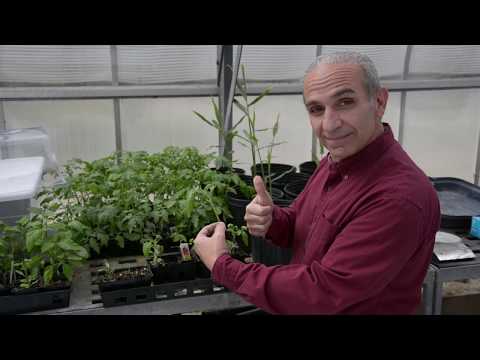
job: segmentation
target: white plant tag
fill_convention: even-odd
[[[189,245],[186,243],[181,243],[180,245],[180,249],[183,262],[184,261],[188,261],[192,260],[192,258],[190,252]]]

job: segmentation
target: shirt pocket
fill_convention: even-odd
[[[304,262],[310,263],[314,260],[320,261],[321,259],[326,253],[340,231],[340,227],[336,225],[322,213],[317,219],[306,240],[304,258]]]

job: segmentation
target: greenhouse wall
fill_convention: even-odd
[[[403,144],[404,148],[429,176],[448,176],[461,178],[471,182],[473,178],[477,142],[480,126],[478,119],[480,98],[480,89],[461,90],[409,91],[406,98]],[[62,164],[75,157],[91,160],[110,154],[115,150],[113,104],[111,100],[47,100],[43,101],[15,101],[3,102],[7,128],[19,128],[41,126],[48,131],[58,160]],[[218,143],[217,132],[195,117],[194,110],[210,118],[214,116],[210,97],[188,97],[186,98],[124,99],[120,101],[123,147],[127,150],[142,150],[157,152],[170,145],[185,146],[195,146],[204,152],[217,150],[211,147]],[[269,95],[256,105],[257,128],[271,127],[278,113],[280,126],[277,140],[287,142],[274,148],[274,160],[296,165],[311,159],[311,130],[301,95]],[[391,92],[384,121],[391,124],[394,134],[398,139],[400,112],[400,92]],[[251,163],[250,152],[236,142],[234,148],[234,157],[238,162],[237,166],[248,170]],[[266,131],[260,139],[265,145],[270,139],[270,133]],[[234,122],[239,119],[239,111],[234,109]]]

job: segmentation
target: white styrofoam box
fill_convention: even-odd
[[[45,161],[43,157],[26,157],[24,158],[17,158],[0,160],[0,202],[3,202],[16,200],[31,199],[36,193],[39,187],[42,175],[44,163]]]

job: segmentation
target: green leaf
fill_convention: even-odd
[[[91,248],[98,254],[100,253],[100,249],[98,244],[96,240],[94,238],[90,238],[89,240],[89,244],[90,248]]]
[[[28,232],[26,236],[26,242],[27,252],[31,252],[34,247],[40,242],[41,242],[43,236],[43,232],[42,229],[39,229]]]
[[[249,116],[250,115],[248,111],[245,107],[245,106],[241,104],[235,99],[234,98],[233,103],[247,116]]]
[[[223,129],[224,124],[223,115],[220,111],[219,108],[213,99],[212,98],[213,109],[214,107],[215,116],[217,120],[217,122],[216,124],[218,129]]]
[[[89,256],[88,251],[82,246],[78,246],[78,249],[76,251],[77,256],[81,257],[83,259],[87,259]]]
[[[273,129],[273,136],[275,137],[277,135],[279,126],[279,116],[280,116],[278,113],[277,118],[274,124]]]
[[[198,117],[210,126],[216,128],[216,127],[213,123],[208,120],[202,115],[199,113],[195,111],[193,111]]]
[[[232,130],[236,129],[237,126],[245,119],[246,115],[243,115],[237,123],[234,123],[236,124],[232,126]]]
[[[50,284],[53,278],[54,270],[52,265],[50,265],[45,268],[43,276],[45,284],[47,285]]]
[[[70,241],[66,240],[63,240],[59,242],[58,245],[61,249],[68,251],[75,251],[78,249],[78,245]]]
[[[151,252],[152,247],[152,243],[150,242],[144,242],[143,245],[143,255],[147,257],[152,256],[152,250]]]
[[[68,280],[71,281],[72,281],[73,275],[73,269],[71,265],[63,263],[65,264],[62,265],[63,269],[63,273]]]
[[[269,94],[271,91],[271,87],[267,87],[269,88],[264,89],[262,93],[256,98],[251,102],[247,105],[249,106],[251,106],[253,105],[259,101],[265,96]]]
[[[51,242],[47,242],[43,244],[41,250],[42,253],[45,253],[49,251],[53,248],[55,247],[55,243]]]
[[[109,236],[107,234],[101,233],[97,233],[97,237],[100,241],[100,244],[104,246],[107,246],[109,241]]]
[[[125,244],[124,242],[124,238],[122,236],[118,235],[115,238],[120,248],[124,248]]]

